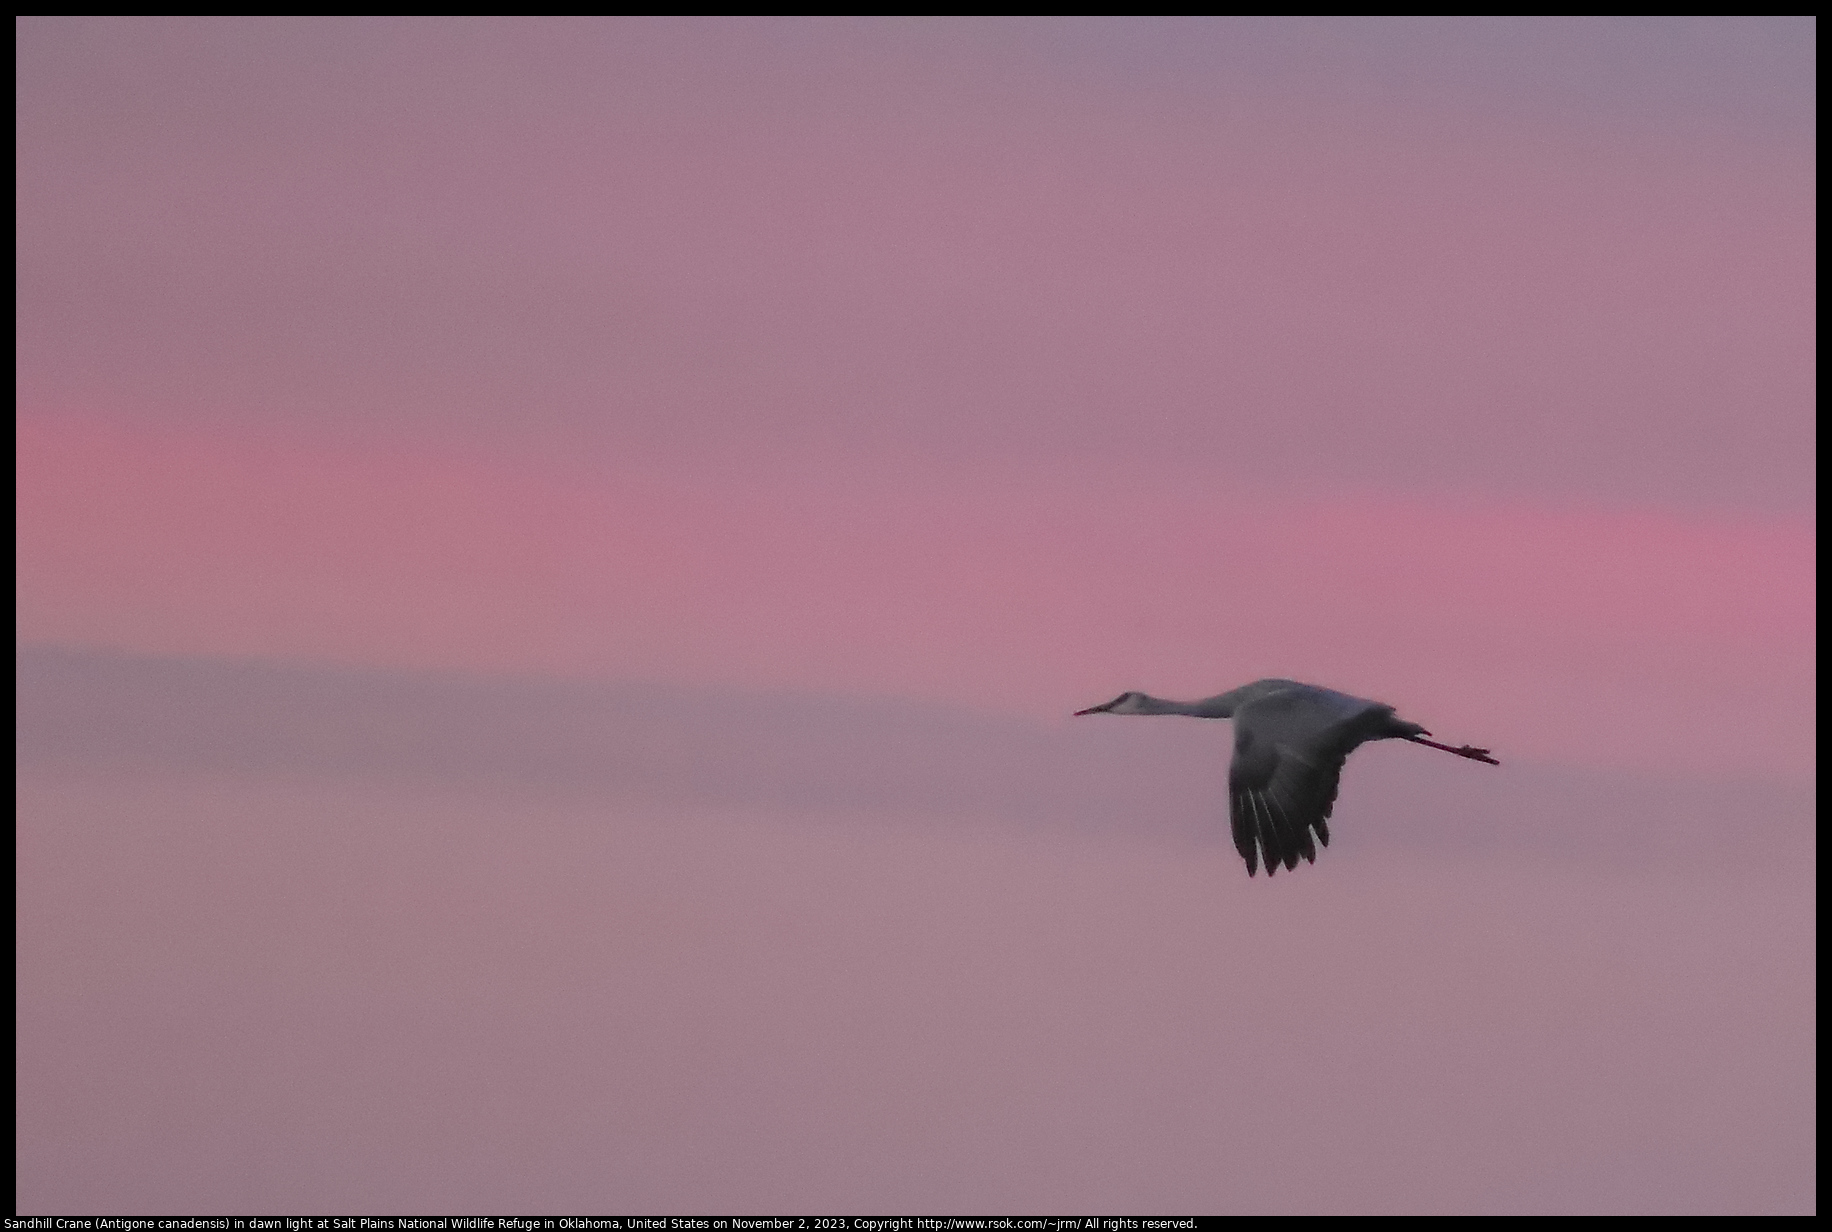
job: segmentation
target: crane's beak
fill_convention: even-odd
[[[1104,704],[1082,710],[1076,711],[1072,717],[1077,717],[1097,713],[1108,712],[1123,699],[1118,698]]]

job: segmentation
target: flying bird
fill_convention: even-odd
[[[1317,841],[1326,846],[1330,840],[1327,824],[1337,794],[1340,773],[1348,755],[1365,741],[1401,739],[1497,766],[1488,750],[1466,745],[1455,748],[1426,738],[1431,734],[1420,725],[1398,718],[1392,706],[1312,685],[1281,679],[1266,679],[1196,702],[1174,702],[1131,690],[1108,703],[1074,713],[1136,715],[1180,714],[1201,718],[1232,718],[1234,725],[1234,752],[1229,771],[1230,818],[1233,840],[1252,877],[1257,871],[1262,854],[1269,878],[1281,867],[1294,870],[1300,856],[1314,864]]]

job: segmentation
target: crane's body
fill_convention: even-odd
[[[1235,747],[1229,773],[1230,820],[1234,844],[1254,876],[1262,857],[1269,877],[1280,867],[1294,869],[1300,856],[1314,863],[1317,844],[1328,845],[1328,826],[1344,761],[1354,749],[1371,740],[1402,739],[1490,764],[1498,764],[1484,748],[1436,744],[1421,725],[1398,718],[1392,706],[1321,687],[1282,679],[1264,679],[1197,702],[1176,702],[1133,691],[1076,714],[1177,715],[1233,720]]]

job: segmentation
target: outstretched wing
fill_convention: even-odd
[[[1328,846],[1328,821],[1337,795],[1341,771],[1348,753],[1362,741],[1361,731],[1370,716],[1387,710],[1378,704],[1300,687],[1266,696],[1239,708],[1234,714],[1235,750],[1229,773],[1230,819],[1234,843],[1253,876],[1262,856],[1269,876],[1281,866],[1292,870],[1300,857],[1314,863],[1318,844]]]
[[[1229,777],[1230,817],[1234,845],[1254,875],[1262,852],[1269,876],[1281,866],[1292,870],[1300,857],[1314,863],[1317,846],[1329,843],[1328,821],[1336,796],[1344,758],[1336,757],[1320,764],[1310,764],[1275,749],[1265,759],[1253,758],[1246,774],[1239,773],[1242,763],[1238,751]],[[1270,763],[1262,769],[1259,761]]]

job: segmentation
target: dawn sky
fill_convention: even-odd
[[[22,692],[20,1203],[50,1213],[471,1206],[718,1213],[763,1208],[1261,1211],[1811,1211],[1815,25],[1806,17],[1249,19],[21,19],[18,29],[18,641],[46,686]],[[1273,674],[1380,697],[1448,739],[1495,748],[1501,770],[1358,753],[1338,813],[1409,836],[1251,886],[1202,828],[1213,797],[1141,777],[1071,836],[1013,804],[1085,764],[1219,775],[1225,728],[1063,716],[1128,688],[1199,696]],[[736,748],[791,709],[806,765],[907,767],[821,810],[818,767],[786,795],[774,743],[719,763],[659,752],[634,779],[480,778],[504,681],[527,685],[506,743],[564,739],[570,697],[647,698],[669,749]],[[1593,867],[1629,816],[1668,815],[1686,854]],[[420,734],[411,774],[341,750],[371,711]],[[451,1005],[472,996],[531,1005],[526,1048]],[[1022,991],[1030,1004],[1106,1006],[1085,1019],[978,1017]],[[965,750],[995,792],[925,794]],[[1322,1180],[1283,1183],[1281,1142],[1316,1141]],[[169,716],[171,741],[122,752],[124,714]],[[211,713],[283,724],[256,759]],[[349,1140],[350,1100],[387,1073],[401,1081]],[[1433,1056],[1493,1087],[1426,1092]],[[1425,842],[1506,817],[1493,849]],[[472,682],[405,710],[385,700],[432,680]],[[1106,897],[1108,907],[1043,927],[1047,904]],[[138,1003],[157,1021],[137,1052],[119,1013]],[[537,1102],[565,1128],[565,1149],[536,1143]],[[161,1086],[212,1055],[230,1058],[213,1080]],[[1618,1142],[1609,1170],[1559,1138]],[[192,906],[132,888],[146,866]],[[154,1136],[149,1119],[174,1106],[190,1128]],[[62,892],[109,908],[58,918]]]

